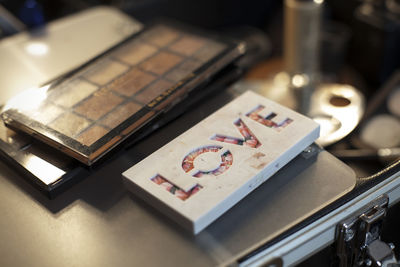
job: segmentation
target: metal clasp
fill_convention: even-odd
[[[359,210],[351,216],[338,224],[337,254],[340,260],[340,266],[346,267],[351,266],[399,266],[393,252],[394,246],[393,244],[387,244],[380,240],[384,220],[387,212],[389,200],[387,196],[383,195]]]

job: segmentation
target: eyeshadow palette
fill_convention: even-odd
[[[306,117],[252,92],[248,91],[211,115],[175,139],[123,173],[125,183],[129,189],[149,202],[195,234],[199,232],[266,180],[318,138],[319,134],[319,124]]]
[[[14,131],[9,128],[5,127],[4,123],[0,121],[0,157],[17,171],[23,175],[21,176],[49,198],[54,198],[71,187],[73,185],[90,174],[99,167],[101,168],[101,164],[89,167],[85,165],[57,150],[24,133]],[[190,109],[196,103],[201,99],[204,99],[212,93],[222,90],[241,76],[242,72],[235,64],[218,73],[210,82],[203,86],[201,86],[190,92],[186,100],[179,103],[170,109],[158,116],[139,130],[125,142],[122,147],[127,149],[151,133]],[[107,157],[103,157],[101,161],[104,161],[111,157],[108,153]]]
[[[0,122],[0,156],[22,173],[24,177],[42,192],[51,198],[64,191],[69,186],[76,182],[82,178],[90,172],[78,162],[53,148],[42,144],[28,135],[18,133],[13,131]]]
[[[244,53],[244,44],[222,39],[170,24],[159,24],[148,28],[100,56],[72,75],[54,84],[50,84],[40,88],[28,90],[11,101],[1,116],[7,126],[23,131],[39,139],[87,165],[93,164],[109,151],[158,115],[164,112],[183,99],[188,93],[209,80],[217,73]]]

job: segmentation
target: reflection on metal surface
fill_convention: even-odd
[[[78,181],[79,178],[88,174],[88,170],[82,168],[79,164],[55,149],[34,141],[32,137],[15,132],[7,127],[1,121],[0,126],[0,159],[5,162],[11,167],[19,172],[38,189],[47,195],[48,197],[53,198],[73,184],[74,183],[69,181]]]
[[[310,111],[308,115],[321,125],[321,136],[316,142],[322,146],[326,146],[338,141],[348,135],[358,124],[364,112],[364,99],[361,93],[353,87],[349,85],[335,84],[323,84],[315,91],[312,97]]]
[[[45,184],[49,185],[53,183],[62,177],[65,173],[66,172],[45,161],[40,158],[33,155],[27,154],[25,158],[24,158],[26,169],[28,170],[34,175],[41,178],[41,179]]]
[[[335,132],[342,126],[339,120],[331,116],[325,115],[318,115],[312,118],[316,121],[316,122],[320,124],[321,128],[320,136],[326,136],[331,134]]]

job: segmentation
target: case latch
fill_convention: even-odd
[[[397,262],[393,249],[394,249],[394,244],[388,244],[380,240],[383,222],[387,212],[388,204],[389,200],[387,196],[383,195],[362,208],[338,225],[338,242],[337,251],[340,261],[340,266],[346,267],[351,266],[389,266],[391,267],[400,266]]]

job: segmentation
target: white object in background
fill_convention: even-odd
[[[356,89],[350,85],[342,84],[329,84],[325,83],[320,85],[316,91],[312,95],[310,110],[308,116],[312,118],[321,125],[321,135],[317,142],[320,145],[324,147],[332,144],[341,140],[354,130],[360,121],[364,112],[365,101],[363,95]]]
[[[264,182],[319,137],[319,127],[316,122],[294,111],[280,105],[252,92],[248,91],[199,123],[175,139],[123,173],[128,188],[139,195],[159,209],[196,234],[220,216],[258,186]]]

